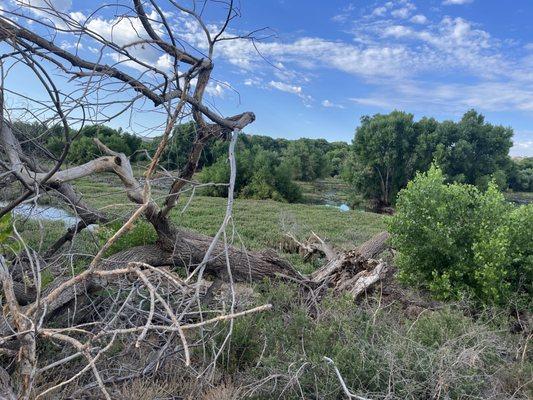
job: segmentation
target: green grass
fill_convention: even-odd
[[[359,211],[342,212],[335,208],[322,205],[295,204],[281,203],[269,200],[236,199],[234,206],[233,223],[239,237],[236,242],[242,239],[242,243],[249,249],[258,250],[268,247],[276,247],[284,233],[289,232],[303,238],[308,237],[313,232],[340,247],[347,248],[360,244],[385,228],[385,216]],[[208,235],[215,234],[223,219],[226,207],[226,198],[194,196],[186,208],[189,198],[188,192],[182,197],[171,215],[172,220],[180,226]],[[108,182],[85,179],[77,184],[78,189],[83,193],[86,201],[92,206],[122,218],[133,210],[133,206],[127,199],[123,189],[113,180],[111,186]],[[160,202],[166,192],[154,188],[153,197]]]
[[[308,301],[296,285],[267,282],[257,283],[251,304],[273,303],[273,310],[236,320],[230,344],[220,357],[218,370],[238,386],[256,387],[257,381],[273,376],[278,378],[265,381],[252,398],[262,399],[271,398],[294,399],[306,398],[337,399],[343,396],[338,380],[331,366],[324,362],[324,355],[333,359],[351,390],[366,397],[376,399],[457,399],[508,398],[525,399],[532,395],[530,378],[533,368],[525,336],[509,334],[507,316],[478,315],[474,319],[458,308],[445,307],[435,312],[427,310],[417,317],[406,315],[398,303],[382,304],[371,297],[356,305],[352,298],[327,295],[321,302],[315,315],[310,314]],[[335,208],[319,205],[278,203],[273,201],[236,199],[233,222],[239,236],[233,241],[255,251],[276,246],[285,232],[291,232],[302,238],[307,237],[312,231],[339,247],[349,248],[361,243],[385,228],[386,216],[359,211],[342,212]],[[84,230],[65,251],[78,257],[65,269],[74,273],[89,260],[81,254],[96,253],[98,244],[134,209],[117,179],[106,175],[77,182],[77,187],[89,204],[118,218],[96,235]],[[224,216],[227,199],[195,196],[185,210],[188,196],[183,196],[171,216],[175,224],[210,236],[216,232]],[[32,247],[45,249],[65,231],[62,223],[18,221],[16,226]],[[153,229],[145,222],[139,222],[137,228],[123,237],[113,250],[155,240]],[[315,266],[303,263],[299,257],[282,254],[304,273],[310,272]],[[166,192],[154,187],[153,196],[161,202]],[[45,274],[46,285],[52,278]],[[213,339],[223,341],[224,334]]]
[[[236,320],[229,349],[219,363],[229,375],[237,376],[249,384],[273,375],[279,377],[259,388],[255,398],[310,399],[344,399],[339,383],[331,366],[325,362],[324,357],[333,359],[348,386],[355,393],[371,399],[509,399],[525,399],[531,392],[530,378],[533,366],[530,359],[517,357],[515,351],[526,344],[520,337],[506,332],[506,314],[480,314],[475,319],[464,315],[462,310],[446,305],[441,310],[423,313],[418,316],[406,317],[402,309],[395,303],[380,308],[380,301],[370,301],[356,305],[349,296],[338,297],[328,296],[322,300],[317,316],[309,316],[308,305],[292,284],[273,285],[266,283],[257,287],[260,297],[257,302],[274,304],[271,311]]]
[[[385,216],[361,211],[352,211],[342,212],[336,208],[323,205],[295,204],[281,203],[269,200],[236,199],[233,212],[232,225],[228,231],[234,245],[256,251],[268,248],[279,249],[283,235],[290,232],[301,239],[307,239],[313,232],[337,247],[347,249],[357,246],[385,228]],[[95,254],[99,247],[121,224],[135,210],[135,205],[128,200],[121,184],[114,176],[105,175],[77,180],[76,186],[88,204],[110,215],[114,219],[105,227],[100,227],[96,233],[83,231],[64,250],[71,255],[75,255],[75,268],[81,268],[89,260],[85,255]],[[189,191],[180,198],[178,205],[171,213],[172,220],[180,227],[211,236],[217,232],[224,218],[227,200],[223,198],[200,196],[195,195],[191,200]],[[18,221],[17,225],[28,244],[34,248],[45,249],[64,233],[65,228],[61,222],[40,222],[29,220]],[[142,220],[137,222],[134,231],[123,236],[110,250],[108,255],[131,246],[155,242],[156,235],[152,227]],[[316,266],[311,263],[304,263],[299,255],[280,253],[302,273],[310,273]],[[154,186],[152,191],[153,197],[161,204],[166,192]],[[49,204],[60,206],[52,197],[45,200]]]

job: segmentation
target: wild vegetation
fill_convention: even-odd
[[[242,133],[256,118],[252,111],[224,117],[205,101],[214,68],[214,51],[229,40],[256,40],[253,33],[233,38],[227,28],[240,13],[232,1],[202,2],[201,12],[176,1],[132,0],[106,3],[136,34],[133,42],[94,32],[89,22],[105,13],[104,5],[88,17],[63,13],[51,3],[7,5],[0,14],[0,194],[0,274],[2,315],[0,319],[0,398],[9,399],[262,399],[528,399],[533,396],[531,347],[533,259],[533,207],[510,205],[500,189],[529,187],[530,161],[512,162],[509,157],[512,129],[486,123],[482,115],[470,110],[457,122],[415,118],[401,111],[364,117],[351,145],[318,139],[284,140]],[[147,113],[147,131],[152,141],[113,127],[118,115]],[[10,88],[11,76],[22,71],[40,86],[47,101]],[[365,199],[393,216],[331,207],[352,196]],[[34,212],[43,208],[67,210],[76,222],[53,221]],[[168,18],[196,29],[201,36],[194,41],[169,25]],[[65,36],[95,50],[78,52],[58,41]],[[165,63],[149,64],[140,54],[147,48]]]
[[[526,336],[508,331],[518,322],[503,308],[480,309],[473,303],[437,303],[423,293],[390,280],[356,304],[350,296],[327,294],[316,309],[297,285],[291,282],[279,283],[266,280],[250,286],[238,285],[239,305],[246,307],[268,303],[274,307],[265,314],[241,318],[234,324],[229,348],[221,354],[216,377],[211,385],[194,384],[194,372],[185,368],[167,369],[159,373],[157,380],[135,379],[128,385],[117,387],[116,398],[150,398],[167,395],[197,398],[215,396],[254,398],[301,398],[302,394],[311,398],[342,398],[343,393],[333,368],[323,357],[332,358],[352,393],[369,398],[418,399],[439,395],[453,398],[527,398],[532,365]],[[237,199],[234,210],[234,224],[240,243],[250,250],[278,248],[287,231],[302,239],[311,231],[343,249],[360,244],[385,228],[390,217],[359,211],[342,212],[334,208],[317,205],[285,204],[272,201]],[[188,206],[186,212],[173,214],[173,218],[185,227],[209,235],[215,234],[225,215],[225,198],[195,196],[189,204],[187,197],[180,199],[178,209]],[[102,179],[83,179],[78,186],[89,204],[100,209],[105,207],[116,219],[135,208],[122,201],[122,192],[107,183],[119,184],[113,176]],[[84,232],[76,237],[63,256],[73,261],[75,269],[80,268],[119,225],[118,221],[91,233]],[[63,229],[63,223],[43,222],[47,233],[43,242],[36,221],[19,219],[14,223],[31,248],[48,247]],[[141,223],[118,240],[109,251],[115,254],[130,246],[151,244],[157,239],[156,233],[148,223]],[[306,262],[298,255],[280,251],[303,274],[317,269],[319,260],[313,259]],[[113,359],[123,359],[132,350],[132,344],[120,341],[115,346]],[[57,369],[52,381],[68,373],[72,365]],[[195,363],[201,364],[202,352],[193,352]],[[48,357],[50,349],[42,348],[41,357]],[[218,336],[211,339],[217,344],[224,338]],[[227,289],[219,295],[228,296]],[[156,189],[155,195],[164,194]]]
[[[291,202],[302,201],[302,194],[295,182],[310,182],[329,177],[341,177],[352,187],[351,206],[359,205],[361,196],[368,201],[371,209],[377,210],[394,205],[397,194],[419,172],[426,172],[433,162],[439,166],[449,182],[468,183],[485,190],[493,180],[501,190],[508,189],[519,192],[532,191],[533,173],[530,157],[514,161],[509,155],[512,133],[511,129],[486,123],[482,115],[472,110],[466,113],[459,122],[445,121],[441,123],[432,118],[424,118],[415,122],[412,114],[396,111],[389,114],[363,117],[355,135],[352,146],[342,142],[328,142],[323,139],[309,139],[287,140],[255,135],[242,135],[237,142],[237,163],[240,172],[235,187],[237,195],[245,198],[268,199]],[[145,142],[129,133],[104,126],[85,126],[75,137],[67,161],[74,164],[85,163],[102,154],[92,140],[97,138],[112,150],[124,153],[133,160],[146,160],[153,155],[161,142],[161,136]],[[196,177],[200,182],[221,184],[204,189],[203,194],[227,197],[227,186],[223,185],[229,178],[229,166],[226,159],[229,143],[210,140],[205,146],[198,160],[198,169],[202,172]],[[179,170],[187,165],[187,156],[192,148],[197,129],[193,121],[175,126],[161,157],[161,166],[168,170]],[[17,130],[27,145],[38,144],[36,150],[49,151],[58,157],[61,149],[61,133],[57,126],[48,128],[37,123],[28,124],[16,122]]]
[[[494,181],[502,189],[507,187],[509,178],[516,175],[509,153],[512,143],[512,129],[486,123],[484,117],[472,109],[466,113],[459,122],[447,121],[439,122],[432,118],[425,118],[415,121],[413,115],[403,112],[395,111],[387,115],[378,114],[372,117],[363,117],[355,135],[351,163],[346,174],[348,179],[360,193],[373,202],[375,210],[394,204],[398,192],[419,172],[426,172],[432,163],[436,163],[442,170],[448,181],[475,185],[485,190],[490,181]]]
[[[458,299],[462,297],[469,297],[476,301],[506,304],[524,302],[527,308],[533,288],[533,213],[533,204],[514,207],[507,202],[495,184],[491,183],[485,192],[472,185],[454,183],[446,185],[444,175],[440,169],[433,167],[426,173],[417,175],[399,194],[397,202],[397,214],[391,219],[389,228],[393,236],[392,244],[398,251],[396,263],[400,271],[400,277],[406,281],[425,288],[442,299]]]

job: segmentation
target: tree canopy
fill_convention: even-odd
[[[417,171],[426,171],[433,161],[439,166],[449,181],[476,185],[484,189],[493,179],[500,188],[506,187],[512,168],[509,152],[512,142],[513,129],[485,122],[484,116],[473,110],[469,110],[459,122],[449,121],[439,122],[432,118],[424,118],[415,122],[413,115],[404,112],[394,111],[387,115],[379,114],[363,117],[354,137],[352,148],[351,166],[347,178],[363,196],[375,202],[377,207],[388,206],[394,203],[397,194],[414,176]]]

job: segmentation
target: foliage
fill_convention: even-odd
[[[309,139],[303,138],[294,141],[290,141],[283,153],[283,161],[291,172],[293,179],[304,181],[310,181],[327,176],[329,172],[328,158],[325,156],[331,145],[325,139]]]
[[[143,141],[138,137],[128,133],[124,133],[121,129],[117,130],[103,125],[92,125],[84,127],[73,141],[67,159],[70,162],[76,164],[86,163],[101,155],[95,144],[93,139],[98,138],[104,144],[112,150],[123,153],[127,156],[132,156],[140,147]],[[53,150],[54,141],[50,141],[49,145],[51,150]]]
[[[509,187],[515,191],[529,192],[533,192],[533,157],[530,157],[517,160],[513,160],[511,165],[509,174],[510,176]]]
[[[508,154],[512,144],[511,140],[513,133],[512,129],[485,123],[484,116],[471,109],[462,118],[458,123],[447,121],[438,126],[436,132],[439,142],[434,151],[435,160],[449,179],[455,182],[473,184],[481,188],[486,188],[491,179],[494,179],[500,188],[506,187],[506,171],[509,167],[510,160]]]
[[[351,298],[327,296],[320,303],[316,315],[309,315],[308,306],[296,285],[274,283],[266,281],[257,288],[252,301],[258,305],[272,302],[272,311],[235,319],[231,343],[221,355],[217,369],[236,384],[257,389],[256,399],[271,398],[341,398],[343,394],[332,367],[323,360],[323,356],[332,357],[352,392],[369,398],[414,399],[439,397],[452,399],[473,398],[509,398],[526,399],[531,370],[531,362],[527,355],[522,362],[515,357],[517,349],[523,350],[520,336],[507,333],[505,326],[481,315],[474,319],[464,315],[463,311],[447,307],[435,312],[427,310],[417,318],[406,317],[400,307],[389,304],[380,308],[371,299],[355,305]],[[353,211],[342,213],[334,208],[243,199],[236,199],[233,218],[239,237],[234,243],[256,251],[275,246],[286,231],[305,236],[313,231],[340,247],[354,247],[384,229],[385,217],[377,214]],[[176,213],[171,216],[185,228],[213,236],[224,217],[225,202],[223,198],[195,196],[184,214]],[[124,193],[106,182],[84,178],[76,185],[88,203],[116,215],[128,215],[136,206],[124,201]],[[144,222],[138,222],[132,230],[119,240],[111,253],[133,245],[150,243],[156,238],[153,230]],[[69,266],[72,254],[93,254],[97,250],[92,233],[84,231],[76,237],[67,257]],[[30,246],[42,245],[37,222],[29,220],[19,230]],[[47,246],[65,231],[62,223],[45,222],[46,233],[43,246]],[[99,245],[119,227],[113,222],[107,230],[97,231]],[[183,195],[177,208],[181,209],[189,200]],[[246,294],[238,292],[240,301],[246,301]],[[218,335],[212,339],[221,342],[226,335]],[[154,188],[155,197],[163,193]],[[201,347],[196,354],[201,359]]]
[[[157,235],[152,225],[146,221],[142,220],[136,222],[132,228],[119,237],[117,241],[112,244],[104,256],[109,256],[116,253],[136,246],[139,246],[156,243]],[[119,221],[114,222],[97,228],[96,234],[100,248],[103,245],[122,227],[123,223]]]
[[[180,170],[185,166],[188,160],[188,155],[193,145],[196,135],[196,126],[194,122],[190,122],[178,125],[174,128],[166,146],[161,156],[160,165],[166,169],[173,170]],[[212,164],[213,160],[211,149],[214,141],[210,141],[204,149],[198,163],[198,167],[201,168],[207,164]],[[146,149],[150,155],[154,154],[161,141],[161,137],[157,137],[144,145],[144,149]]]
[[[345,170],[347,166],[346,160],[348,159],[350,148],[348,144],[344,142],[331,142],[331,148],[327,151],[326,155],[327,163],[329,171],[329,175],[334,176],[341,176]]]
[[[342,174],[364,197],[385,206],[394,203],[397,194],[418,171],[426,171],[434,161],[440,166],[449,181],[472,184],[485,189],[493,179],[501,189],[506,187],[510,166],[509,150],[511,146],[512,129],[486,123],[483,116],[470,109],[459,122],[447,121],[440,123],[432,118],[424,118],[414,122],[412,114],[396,111],[386,115],[378,114],[371,117],[366,116],[361,119],[361,125],[357,130],[353,141],[350,172]],[[520,180],[528,180],[525,176]]]
[[[419,174],[398,196],[397,213],[390,221],[390,231],[393,236],[392,243],[398,251],[396,262],[403,280],[424,287],[441,299],[456,299],[462,296],[471,296],[479,301],[501,303],[508,301],[511,294],[531,294],[533,273],[533,205],[514,208],[506,201],[493,182],[484,193],[474,186],[462,184],[446,184],[443,172],[433,165],[427,173]]]
[[[301,192],[293,180],[310,181],[330,175],[339,175],[344,167],[349,147],[346,143],[340,142],[330,143],[322,139],[300,139],[292,141],[257,135],[240,135],[236,150],[238,170],[236,189],[241,197],[260,199],[272,199],[291,202],[300,201]],[[229,171],[227,160],[228,143],[224,141],[212,141],[205,144],[197,167],[202,171],[198,178],[204,183],[214,182],[220,185],[205,189],[204,193],[211,196],[226,196]],[[184,167],[196,136],[196,128],[193,122],[176,126],[162,157],[162,166],[168,169],[180,169]],[[152,155],[162,139],[157,138],[143,147]]]
[[[101,155],[92,139],[97,138],[114,151],[122,152],[128,156],[135,154],[141,147],[142,141],[138,136],[125,132],[120,128],[116,130],[110,127],[103,125],[91,125],[83,127],[79,132],[71,129],[68,133],[71,140],[71,146],[67,157],[67,161],[74,164],[80,164],[85,163]],[[52,155],[58,157],[62,152],[65,145],[63,128],[59,125],[53,125],[49,127],[38,122],[28,123],[18,121],[13,124],[15,135],[23,145],[23,149],[27,152],[40,156]]]
[[[15,253],[19,252],[21,248],[20,244],[13,236],[13,218],[11,213],[8,213],[0,218],[0,253],[6,253],[10,252]]]
[[[301,198],[301,192],[299,188],[291,179],[291,174],[288,165],[280,161],[275,152],[263,149],[259,145],[255,145],[251,148],[246,147],[246,143],[240,142],[236,157],[238,174],[237,175],[235,189],[238,194],[243,197],[258,199],[271,199],[282,201],[295,202]],[[220,157],[213,165],[204,168],[200,175],[200,181],[206,183],[228,184],[229,178],[229,166],[226,157]],[[227,196],[228,185],[219,185],[206,188],[205,193],[209,195]]]
[[[398,191],[405,186],[414,173],[414,162],[413,162],[416,133],[414,128],[413,115],[395,111],[387,115],[377,114],[372,117],[365,116],[361,120],[361,125],[357,130],[353,144],[354,160],[351,180],[355,187],[367,198],[377,200],[380,205],[388,206],[392,203]]]

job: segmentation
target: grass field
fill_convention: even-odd
[[[357,304],[349,297],[325,296],[315,313],[309,313],[309,302],[296,285],[263,282],[255,285],[253,298],[246,300],[252,305],[271,303],[274,307],[271,311],[239,319],[235,323],[230,343],[219,359],[219,385],[232,388],[223,398],[218,395],[204,398],[301,399],[341,399],[343,395],[335,372],[324,360],[325,356],[334,360],[348,386],[355,394],[374,399],[528,399],[533,394],[531,380],[533,365],[526,335],[510,334],[508,315],[505,310],[482,310],[471,316],[468,307],[442,303],[435,311],[425,310],[412,313],[397,302],[382,304],[379,292]],[[293,204],[264,201],[237,199],[234,208],[235,244],[244,244],[248,249],[259,250],[269,247],[276,248],[283,234],[289,231],[304,239],[313,231],[338,247],[349,248],[361,243],[386,227],[386,216],[360,211],[342,211],[325,205]],[[171,216],[174,221],[185,228],[209,235],[216,233],[225,212],[226,200],[222,198],[184,195]],[[114,177],[100,176],[95,179],[83,179],[76,184],[88,203],[122,220],[135,208],[127,199],[119,182]],[[22,236],[34,247],[46,247],[65,231],[63,224],[59,222],[18,221],[17,225]],[[74,260],[72,271],[85,267],[89,258],[85,257],[98,251],[98,234],[84,231],[64,253]],[[132,381],[122,388],[125,398],[151,399],[163,395],[162,382]],[[188,396],[181,379],[175,378],[165,381],[164,395]],[[313,263],[304,264],[298,256],[282,254],[305,274],[316,268]],[[147,223],[140,223],[139,235],[148,242],[156,238]],[[323,193],[328,191],[327,185],[315,188],[308,184],[307,192]],[[192,376],[188,381],[194,382],[194,374],[184,368],[176,376]],[[154,198],[162,199],[165,192],[154,187]],[[128,389],[136,385],[144,387],[144,395]],[[42,199],[54,205],[54,200]],[[199,353],[196,362],[202,363]]]
[[[299,236],[306,237],[313,231],[318,235],[329,240],[338,246],[347,248],[361,243],[385,228],[385,217],[377,214],[360,211],[352,211],[342,212],[336,208],[323,205],[295,204],[282,203],[268,200],[235,199],[233,221],[236,229],[246,247],[257,250],[267,247],[275,247],[284,233],[291,232]],[[213,236],[225,216],[226,198],[199,196],[195,195],[190,202],[190,192],[182,196],[178,205],[172,214],[172,219],[180,226]],[[76,184],[89,204],[118,216],[126,215],[134,209],[117,182],[111,186],[106,182],[85,179]],[[156,199],[163,197],[165,193],[154,188],[153,194]]]
[[[230,234],[234,245],[252,250],[277,249],[284,234],[289,232],[304,240],[313,232],[339,248],[350,249],[367,240],[377,233],[386,229],[385,216],[361,211],[341,211],[337,208],[324,205],[298,204],[291,204],[265,200],[236,199],[234,209]],[[194,195],[191,200],[191,193],[187,192],[181,197],[177,207],[173,210],[171,217],[178,226],[211,236],[216,233],[224,217],[226,206],[226,198]],[[76,186],[88,204],[116,218],[116,224],[111,223],[111,229],[117,229],[119,221],[124,221],[136,208],[127,198],[119,181],[114,176],[101,175],[77,181]],[[41,223],[31,220],[18,222],[18,228],[30,245],[39,248],[46,248],[64,233],[65,228],[61,222],[51,222]],[[95,254],[101,244],[102,228],[94,232],[84,231],[77,236],[69,248],[68,254],[86,255]],[[148,224],[140,222],[135,237],[135,244],[146,244],[155,241],[156,234]],[[281,254],[304,274],[313,271],[314,265],[304,263],[298,255],[290,254]],[[153,190],[154,199],[161,201],[166,193],[155,186]],[[45,197],[40,202],[52,206],[58,205],[57,200]],[[126,242],[130,239],[126,236],[121,242]],[[79,265],[87,262],[80,260]],[[123,248],[124,244],[115,248]]]

